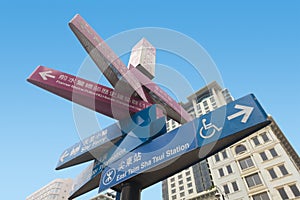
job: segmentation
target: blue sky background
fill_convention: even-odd
[[[83,169],[84,165],[60,171],[54,171],[59,156],[63,150],[79,140],[73,117],[71,103],[44,91],[28,83],[26,79],[38,65],[43,65],[73,74],[75,74],[87,55],[69,28],[68,23],[73,16],[78,13],[85,18],[104,39],[125,30],[143,27],[162,27],[176,30],[187,35],[203,46],[215,62],[222,76],[225,87],[229,89],[235,98],[241,97],[249,93],[254,93],[268,113],[272,115],[296,150],[300,150],[299,128],[300,98],[300,83],[299,79],[300,57],[300,3],[296,1],[242,1],[206,1],[191,1],[178,3],[173,1],[125,1],[121,2],[111,1],[69,1],[49,0],[23,1],[5,0],[0,2],[0,27],[1,73],[0,85],[1,93],[1,124],[0,128],[1,138],[1,164],[0,177],[1,199],[12,199],[17,200],[24,199],[30,194],[54,179],[60,177],[74,177]],[[143,191],[142,200],[161,199],[160,183]],[[163,52],[160,56],[161,61],[169,66],[177,65],[174,60],[164,58]],[[203,83],[193,80],[193,87],[197,89],[203,87]],[[96,194],[96,190],[80,199],[85,199]]]

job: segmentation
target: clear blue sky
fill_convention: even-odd
[[[254,93],[262,104],[268,113],[272,115],[296,150],[300,152],[299,125],[300,119],[299,115],[300,83],[299,79],[300,65],[300,3],[296,1],[247,1],[228,1],[224,2],[216,1],[189,1],[189,3],[171,1],[167,3],[163,1],[125,1],[121,2],[111,1],[68,1],[50,0],[9,1],[5,0],[0,2],[0,14],[1,84],[1,124],[0,128],[1,138],[1,164],[0,177],[1,199],[21,200],[33,192],[57,177],[74,177],[84,166],[80,166],[60,171],[54,171],[59,156],[63,150],[79,140],[73,117],[71,103],[44,91],[28,83],[26,79],[38,64],[70,73],[75,74],[86,57],[86,53],[68,27],[68,21],[77,13],[84,17],[104,39],[130,29],[145,27],[159,27],[172,29],[191,37],[205,48],[215,62],[221,74],[225,87],[229,89],[235,98],[241,97],[249,93]],[[159,184],[143,191],[143,200],[161,199],[161,190]],[[175,61],[161,58],[164,64],[171,66],[176,65]],[[200,81],[192,86],[196,89],[205,86]],[[94,190],[90,196],[96,194]],[[163,53],[157,56],[163,57]]]

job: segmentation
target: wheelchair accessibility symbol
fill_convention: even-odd
[[[202,125],[203,125],[200,129],[199,133],[202,138],[206,139],[212,137],[214,135],[216,131],[221,131],[223,127],[218,127],[215,125],[211,123],[206,124],[206,119],[202,119]],[[205,134],[203,133],[206,132]]]
[[[116,171],[113,167],[112,169],[108,170],[104,176],[103,179],[103,184],[106,185],[110,184],[114,179],[116,175]]]

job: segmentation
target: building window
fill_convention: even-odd
[[[187,171],[186,174],[186,176],[189,176],[190,175],[190,171]]]
[[[180,192],[180,197],[184,197],[184,192],[182,192],[181,194]]]
[[[278,188],[278,191],[282,199],[282,200],[286,200],[289,199],[289,198],[284,188]]]
[[[254,164],[251,158],[252,157],[247,157],[247,158],[240,160],[239,161],[240,166],[242,170],[244,170],[253,166],[254,166]]]
[[[278,178],[277,177],[277,176],[273,168],[269,169],[268,170],[268,171],[272,179]]]
[[[53,193],[57,194],[61,192],[59,191],[62,189],[59,188],[55,188],[57,189],[53,189]],[[66,190],[63,191],[66,192]]]
[[[270,151],[270,152],[273,157],[273,158],[278,156],[278,155],[275,149],[273,148],[272,148],[268,150]]]
[[[192,183],[188,183],[187,187],[190,188],[192,187]]]
[[[240,154],[241,154],[247,151],[246,147],[243,145],[238,145],[237,147],[236,145],[235,152],[237,155]]]
[[[173,194],[176,193],[176,189],[172,189],[171,193]]]
[[[194,193],[193,192],[193,189],[189,189],[188,192],[190,194]]]
[[[205,112],[207,113],[211,112],[210,111],[209,107],[205,107]]]
[[[265,143],[269,141],[270,141],[269,137],[268,137],[266,132],[265,132],[261,134],[261,136],[263,139]]]
[[[257,136],[256,136],[252,138],[253,143],[254,141],[255,146],[261,145],[260,144],[260,143]]]
[[[186,181],[187,179],[187,182],[191,181],[191,177],[187,177]]]
[[[224,175],[224,173],[223,168],[221,168],[218,170],[219,172],[220,177],[223,177]]]
[[[171,177],[171,182],[174,182],[175,180],[174,176],[172,179]]]
[[[185,190],[184,189],[184,186],[180,186],[179,189],[181,191]]]
[[[249,176],[245,177],[248,187],[250,188],[254,186],[262,184],[262,182],[258,174],[259,173],[254,173],[256,174],[253,174]]]
[[[215,161],[218,162],[220,161],[220,158],[218,153],[216,154],[215,154],[214,158],[215,156]]]
[[[202,114],[202,110],[199,110],[198,112],[198,116],[201,116]]]
[[[182,174],[178,175],[178,179],[182,179],[182,175],[180,175]]]
[[[232,184],[232,187],[234,191],[238,191],[239,189],[237,184],[235,180],[234,182],[230,183]]]
[[[183,184],[183,181],[181,179],[179,182],[179,185]]]
[[[295,197],[300,197],[300,193],[298,188],[297,188],[296,184],[291,185],[289,186]]]
[[[228,158],[228,156],[226,150],[222,151],[223,160],[224,159]]]
[[[174,195],[173,197],[172,195],[172,200],[176,200],[176,195]]]
[[[253,200],[270,200],[269,196],[268,196],[267,192],[262,192],[264,193],[257,194],[252,196]]]
[[[60,187],[61,187],[63,183],[61,182],[57,182],[55,187],[59,188]]]
[[[174,188],[175,187],[175,183],[172,183],[171,186],[171,188]]]
[[[212,103],[213,109],[216,109],[217,108],[217,104],[216,103]]]
[[[226,166],[228,174],[229,174],[233,173],[232,169],[230,165],[229,165],[227,166]]]
[[[226,194],[230,193],[228,185],[226,184],[227,185],[223,185],[224,193]]]
[[[268,159],[268,158],[265,152],[261,152],[260,155],[263,161],[269,160]]]
[[[280,169],[280,170],[283,176],[287,175],[288,174],[289,174],[287,170],[284,165],[281,165],[277,167]]]

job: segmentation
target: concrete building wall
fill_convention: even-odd
[[[25,199],[27,200],[66,200],[69,196],[69,194],[72,188],[73,183],[72,179],[56,179],[54,180],[48,184],[30,195]]]
[[[215,190],[209,190],[214,186],[212,179],[210,170],[206,159],[193,166],[188,168],[177,174],[169,178],[163,182],[163,199],[166,200],[201,199],[215,198]],[[228,92],[228,90],[224,91],[216,82],[213,82],[196,92],[187,98],[188,102],[181,104],[192,117],[198,117],[207,113],[233,100],[231,96]],[[179,127],[180,124],[170,119],[167,123],[167,130],[169,131]]]
[[[281,141],[277,138],[272,129],[271,124],[230,147],[225,149],[228,153],[229,158],[218,162],[216,162],[216,158],[220,152],[209,158],[208,159],[214,182],[214,184],[219,186],[223,193],[227,193],[228,199],[267,199],[275,199],[273,200],[283,199],[279,192],[280,189],[285,191],[289,199],[300,198],[300,194],[298,195],[293,193],[292,187],[295,193],[296,189],[300,190],[300,177],[299,170],[283,147]],[[227,164],[231,164],[233,172],[229,176],[226,168]],[[237,183],[239,190],[235,191],[232,185],[233,180]],[[219,172],[223,170],[225,175],[221,176]],[[240,151],[242,145],[246,151]],[[228,187],[229,191],[225,188]]]
[[[286,199],[300,199],[300,160],[298,155],[285,137],[272,117],[269,117],[272,122],[270,125],[258,131],[237,143],[223,150],[203,161],[208,164],[208,169],[204,171],[205,176],[194,168],[199,168],[199,164],[191,167],[165,180],[163,186],[163,200],[179,200],[188,199],[192,200],[209,199],[222,199],[223,194],[224,199],[237,200],[266,200],[270,199],[275,200]],[[188,97],[188,102],[181,105],[194,117],[198,117],[230,102],[234,100],[227,89],[222,89],[215,81]],[[173,130],[181,125],[170,119],[167,123],[168,131]],[[191,175],[191,182],[183,181],[179,182],[188,170]],[[199,185],[205,181],[211,183],[211,188],[204,187],[200,189]],[[194,189],[189,193],[187,190]]]

